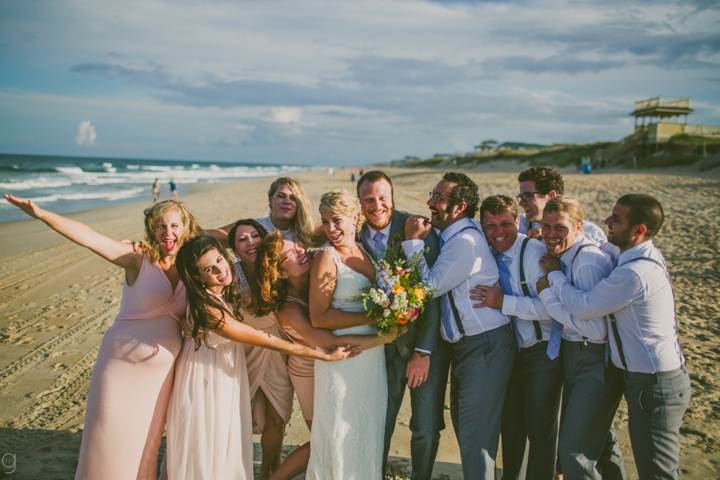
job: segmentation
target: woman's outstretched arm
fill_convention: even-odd
[[[128,271],[128,273],[139,272],[142,260],[142,253],[134,253],[132,244],[123,243],[105,236],[93,230],[85,224],[42,209],[30,200],[21,199],[5,193],[4,198],[10,203],[32,217],[41,220],[54,230],[79,245],[85,247],[114,264]],[[128,283],[132,284],[134,279],[129,278],[133,275],[128,275]]]
[[[286,301],[280,308],[277,313],[278,322],[291,327],[301,336],[311,344],[316,345],[324,350],[329,351],[344,345],[353,345],[357,350],[362,351],[391,342],[396,338],[393,334],[380,337],[374,334],[360,335],[348,335],[336,336],[329,330],[322,328],[318,328],[313,326],[303,306],[291,301]]]
[[[300,345],[292,343],[254,328],[242,323],[231,317],[225,311],[225,318],[223,322],[219,323],[216,332],[223,337],[236,342],[263,347],[278,351],[287,354],[306,357],[313,358],[325,361],[331,361],[342,360],[357,355],[359,352],[352,351],[349,345],[340,347],[329,353],[319,351]],[[215,309],[209,309],[208,314],[218,320],[221,314]]]

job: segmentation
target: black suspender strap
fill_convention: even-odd
[[[465,337],[465,331],[462,324],[459,314],[459,312],[456,306],[452,292],[450,289],[447,293],[450,304],[456,324],[461,335],[461,337]]]
[[[584,244],[579,246],[574,255],[571,261],[570,270],[570,282],[573,287],[574,285],[574,280],[573,275],[572,266],[580,251],[586,247],[595,247],[599,249],[596,244]]]
[[[615,341],[617,345],[620,358],[624,370],[627,370],[627,365],[624,353],[622,346],[622,343],[617,325],[617,321],[615,316],[612,312],[609,316],[610,322],[611,327]]]
[[[519,266],[520,282],[521,286],[524,296],[530,297],[530,293],[526,283],[526,280],[524,268],[524,254],[525,250],[530,238],[526,237],[523,241],[521,246]],[[534,319],[533,323],[535,330],[536,338],[538,342],[542,341],[542,330],[539,321],[535,320]]]
[[[450,303],[454,319],[462,338],[465,336],[465,331],[460,317],[459,312],[456,306],[452,292],[452,288],[446,292]],[[449,239],[444,242],[446,244],[457,235],[466,230],[471,229],[476,230],[482,234],[482,232],[474,225],[470,225],[463,228],[459,231],[452,235]]]

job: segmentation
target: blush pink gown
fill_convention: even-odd
[[[265,422],[265,403],[263,395],[267,398],[286,425],[289,421],[291,416],[294,392],[287,367],[287,356],[279,352],[258,346],[244,345],[252,409],[253,425],[253,433],[258,434],[263,433]],[[247,311],[242,311],[243,317],[242,322],[268,334],[282,338],[282,334],[274,313],[261,317],[257,317]],[[250,288],[239,260],[235,264],[235,270],[239,278],[241,295],[246,299],[250,294]]]
[[[227,339],[210,330],[205,341],[199,348],[188,333],[176,363],[174,388],[171,396],[167,422],[167,478],[171,480],[213,480],[218,479],[253,480],[253,448],[250,399],[244,345]],[[187,321],[186,332],[192,332],[192,325]]]
[[[253,433],[258,434],[262,433],[265,423],[265,402],[260,394],[260,390],[268,399],[283,420],[286,425],[290,421],[294,391],[287,368],[287,356],[279,352],[258,346],[244,345],[252,407],[253,425]],[[244,310],[244,323],[268,334],[282,338],[281,331],[274,314],[262,317],[256,317]]]
[[[180,281],[174,291],[169,280],[160,266],[144,257],[138,277],[132,286],[125,281],[119,314],[114,323],[105,333],[91,379],[88,396],[86,415],[76,479],[99,479],[110,480],[157,479],[158,453],[162,438],[174,374],[174,361],[180,350],[182,339],[178,320],[184,316],[186,308],[185,286]]]
[[[291,355],[288,359],[287,369],[305,420],[310,422],[313,418],[314,398],[314,368],[315,360],[311,358]],[[305,346],[312,349],[317,348],[306,340],[291,326],[279,323],[284,333],[291,339],[293,343]],[[307,303],[300,299],[288,295],[287,301],[292,301],[301,305],[306,309],[308,308]]]

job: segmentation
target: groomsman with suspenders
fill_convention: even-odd
[[[623,370],[626,384],[624,392],[628,407],[629,433],[639,479],[679,478],[679,433],[683,416],[690,401],[690,381],[678,337],[673,286],[662,254],[653,244],[652,240],[661,227],[664,215],[661,204],[650,195],[628,194],[618,200],[605,222],[608,228],[608,241],[619,248],[620,253],[613,272],[587,293],[573,287],[559,271],[560,267],[555,259],[544,255],[541,264],[548,275],[537,283],[539,291],[550,286],[570,313],[581,320],[606,316],[608,324],[610,352],[613,363]]]
[[[539,264],[539,260],[547,251],[542,241],[529,238],[518,232],[519,218],[515,201],[507,196],[498,195],[485,198],[480,208],[481,224],[487,240],[495,254],[499,272],[499,286],[478,286],[471,291],[471,299],[480,302],[474,306],[497,308],[510,317],[514,326],[517,350],[503,408],[501,433],[503,452],[503,479],[549,480],[553,478],[557,449],[559,416],[563,379],[561,356],[547,353],[552,321],[536,290],[536,281],[545,274]],[[526,475],[522,476],[526,457],[527,463]],[[526,456],[528,440],[530,453]]]
[[[519,232],[533,238],[542,239],[541,225],[545,205],[551,200],[564,194],[564,181],[561,174],[553,167],[541,167],[530,167],[518,174],[519,193],[516,197],[519,205],[525,212],[518,215],[519,219]],[[625,479],[625,474],[617,469],[618,456],[620,451],[614,431],[612,429],[608,434],[604,450],[598,462],[599,468],[603,470],[605,479]],[[595,224],[583,219],[582,224],[585,237],[597,245],[607,244],[605,232]],[[565,407],[565,400],[563,400],[561,419],[564,415]],[[562,471],[558,460],[557,470]],[[612,250],[605,252],[613,256]]]
[[[441,297],[441,335],[448,344],[451,358],[451,415],[459,445],[464,479],[495,479],[495,461],[498,449],[502,408],[516,350],[514,336],[509,318],[496,308],[474,309],[470,297],[470,289],[476,285],[491,285],[498,281],[498,268],[475,216],[479,205],[478,186],[463,173],[446,173],[431,193],[427,203],[431,212],[430,223],[424,217],[412,216],[406,223],[406,239],[403,243],[403,249],[408,256],[423,249],[423,240],[435,226],[440,232],[440,255],[431,269],[423,262],[424,275],[430,279],[437,295]]]
[[[415,337],[407,333],[385,347],[385,352],[388,382],[388,402],[383,459],[383,472],[386,465],[396,421],[407,385],[410,389],[411,407],[410,429],[412,434],[411,443],[412,480],[427,480],[431,478],[440,440],[440,432],[444,427],[444,406],[449,364],[449,358],[440,338],[440,310],[439,299],[434,299],[429,302],[420,320],[425,321],[426,330]],[[388,244],[400,250],[400,243],[396,238],[404,239],[407,214],[395,210],[391,179],[383,171],[367,171],[357,182],[357,192],[366,221],[358,236],[359,241],[376,260],[383,254]],[[429,265],[433,265],[439,253],[439,239],[433,230],[424,240],[424,246],[429,250],[424,255]]]

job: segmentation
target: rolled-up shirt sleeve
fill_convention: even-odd
[[[503,300],[502,311],[503,314],[516,317],[522,320],[550,320],[551,316],[541,299],[529,297],[518,297],[510,295],[505,295]]]

